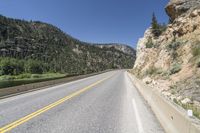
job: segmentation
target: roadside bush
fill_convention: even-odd
[[[44,65],[42,62],[34,60],[28,60],[25,66],[25,69],[27,73],[38,74],[42,74],[43,73],[43,69]]]
[[[14,80],[15,78],[15,76],[7,75],[3,75],[5,76],[0,76],[0,80]]]
[[[24,72],[24,61],[12,58],[1,58],[0,61],[0,74],[3,75],[16,75],[20,74]]]
[[[170,75],[178,73],[180,70],[181,72],[181,68],[182,69],[180,64],[176,63],[174,64],[173,64],[171,68],[169,73]]]

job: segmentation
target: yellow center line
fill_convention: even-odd
[[[113,76],[114,75],[112,75],[108,77],[98,81],[84,88],[69,95],[55,102],[40,109],[30,114],[15,121],[9,124],[4,126],[5,127],[0,128],[0,133],[4,133],[9,131],[18,126],[24,123],[41,114],[55,107],[72,98],[79,95],[84,92],[99,84],[100,83]]]

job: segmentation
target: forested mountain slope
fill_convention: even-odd
[[[52,25],[46,23],[38,22],[30,22],[22,20],[8,18],[0,15],[0,38],[1,74],[18,74],[24,71],[29,71],[30,68],[35,67],[33,72],[38,73],[49,72],[56,72],[72,74],[81,74],[100,71],[108,69],[126,68],[130,68],[134,65],[135,57],[135,50],[132,48],[124,45],[120,45],[121,49],[115,47],[114,43],[111,47],[108,43],[107,45],[102,44],[100,45],[105,47],[100,47],[96,44],[92,44],[80,41],[66,34],[56,27]],[[10,62],[10,68],[9,72],[5,71],[5,64]],[[18,65],[22,62],[20,66]],[[26,67],[27,63],[29,65]]]

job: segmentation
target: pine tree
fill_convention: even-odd
[[[161,35],[162,31],[161,32],[161,27],[158,22],[156,16],[154,12],[152,16],[152,21],[151,25],[152,29],[152,33],[153,33],[155,37],[159,37]]]
[[[151,22],[152,29],[158,29],[159,25],[157,21],[157,19],[155,15],[155,13],[153,13],[152,18],[152,24]]]

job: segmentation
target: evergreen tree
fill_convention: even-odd
[[[156,29],[155,30],[159,28],[159,23],[158,25],[157,19],[155,15],[155,13],[153,13],[152,18],[152,24],[151,22],[152,29]]]
[[[152,33],[153,33],[155,37],[159,37],[160,36],[162,32],[161,31],[161,30],[160,26],[161,27],[159,24],[155,15],[155,13],[153,13],[152,17],[152,21],[151,25],[152,29]]]

